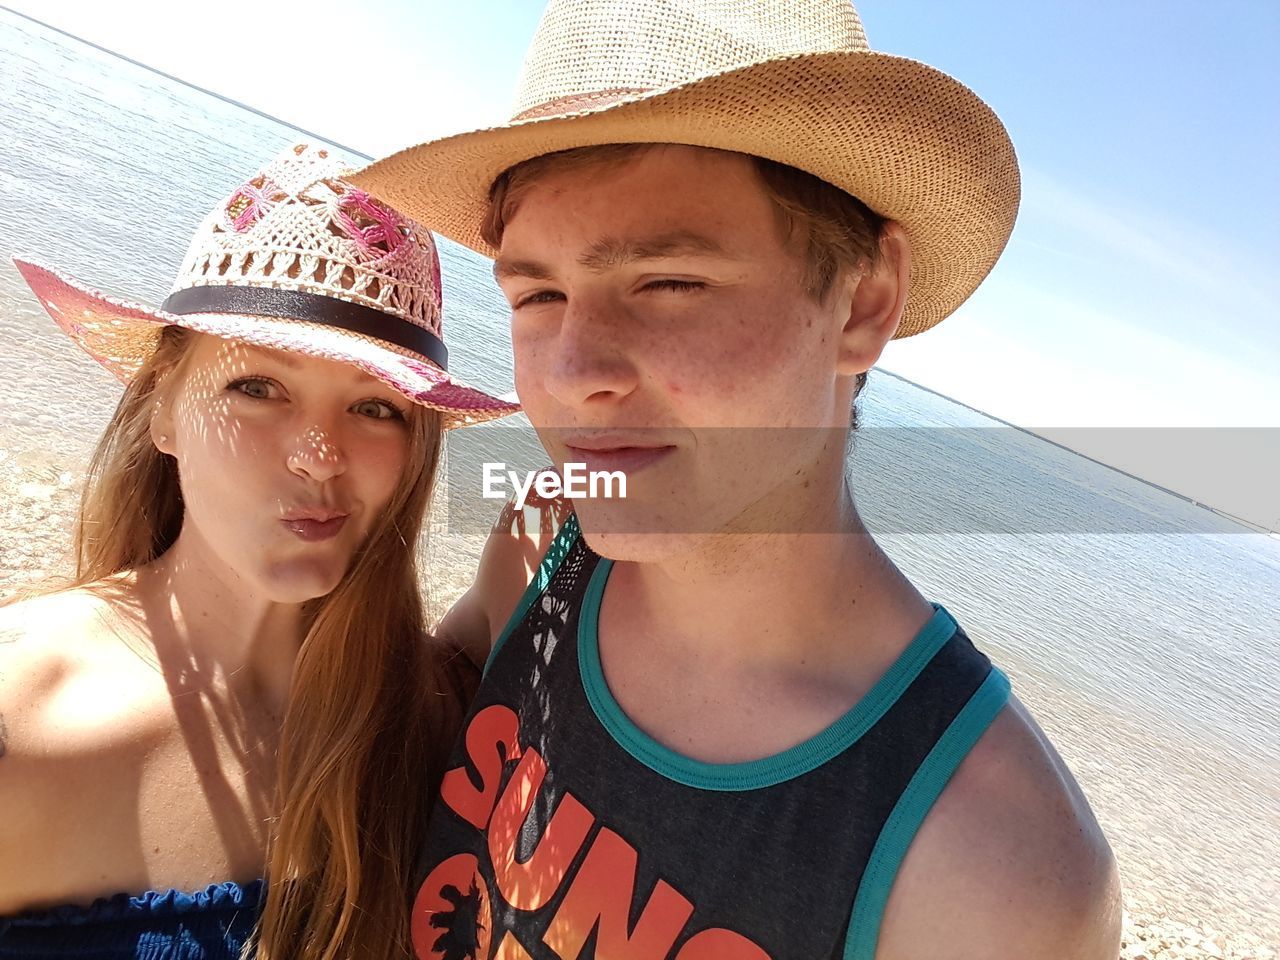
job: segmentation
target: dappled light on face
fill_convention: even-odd
[[[317,426],[310,426],[299,436],[295,450],[288,455],[288,468],[299,476],[317,483],[322,483],[340,474],[345,470],[346,462],[341,450],[329,437],[323,429]]]
[[[185,381],[176,386],[175,414],[182,427],[181,432],[199,439],[203,443],[214,441],[235,454],[239,438],[237,424],[230,410],[231,398],[226,389],[228,385],[250,373],[250,360],[248,348],[240,342],[203,335],[193,347],[184,371],[178,371],[177,376],[185,375]],[[180,448],[177,454],[181,460],[182,452]]]
[[[200,553],[210,575],[238,578],[272,603],[303,603],[326,595],[338,586],[357,553],[391,505],[411,454],[410,438],[420,415],[393,389],[349,363],[205,335],[195,342],[159,398],[153,436],[177,460],[187,546]]]
[[[259,860],[272,814],[276,751],[289,687],[265,667],[293,660],[315,609],[305,605],[330,595],[351,571],[354,557],[392,501],[410,446],[406,419],[388,409],[398,395],[351,365],[256,346],[197,333],[161,372],[152,405],[151,439],[176,462],[182,529],[164,555],[137,573],[147,583],[130,632],[144,640],[129,646],[164,682],[222,846],[234,863]],[[261,637],[263,647],[236,649],[229,639],[245,633]],[[221,638],[216,643],[176,641],[209,632]]]

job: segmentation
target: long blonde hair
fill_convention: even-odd
[[[415,547],[433,487],[441,446],[440,416],[418,407],[410,418],[410,449],[405,471],[391,501],[335,591],[307,605],[309,625],[296,662],[280,740],[275,819],[267,854],[268,897],[251,950],[262,960],[388,960],[411,957],[408,917],[411,875],[426,816],[473,680],[465,663],[428,640],[419,590]],[[175,543],[184,519],[176,461],[154,448],[149,426],[161,380],[179,370],[193,340],[189,330],[167,327],[156,350],[126,390],[90,462],[76,535],[76,586],[86,586],[154,561]]]

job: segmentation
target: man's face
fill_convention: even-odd
[[[495,273],[511,305],[517,393],[555,464],[586,463],[588,470],[623,470],[628,474],[627,499],[578,501],[577,510],[594,549],[619,559],[655,559],[691,548],[699,534],[740,529],[786,531],[839,481],[852,385],[847,369],[839,369],[840,332],[848,320],[853,284],[843,278],[822,304],[803,290],[804,263],[784,242],[774,208],[747,157],[685,146],[661,146],[616,165],[553,170],[528,187],[506,225]]]

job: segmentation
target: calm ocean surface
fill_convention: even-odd
[[[1002,665],[1079,777],[1116,849],[1132,902],[1280,941],[1280,540],[1253,534],[1169,495],[985,417],[887,374],[879,374],[864,394],[864,423],[930,447],[912,462],[914,488],[933,492],[962,512],[1000,505],[1005,521],[991,528],[955,522],[932,533],[889,533],[883,539],[889,551],[926,594],[946,604],[983,648]],[[0,10],[0,253],[25,252],[122,296],[157,302],[165,295],[195,225],[216,200],[299,133]],[[47,544],[63,539],[74,481],[118,394],[109,376],[71,350],[25,289],[7,257],[0,266],[0,368],[5,388],[0,410],[0,589],[56,562]],[[483,259],[444,241],[447,322],[453,369],[472,382],[503,393],[511,387],[506,309]],[[914,509],[891,489],[869,498],[872,514]],[[465,578],[475,549],[441,560],[452,576]],[[869,441],[852,466],[875,476],[877,444]],[[1100,521],[1047,526],[1037,518],[1046,510]],[[33,515],[42,527],[34,549],[15,531]]]

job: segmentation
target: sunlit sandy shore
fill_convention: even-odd
[[[1205,958],[1220,958],[1224,960],[1274,960],[1277,951],[1257,938],[1247,934],[1221,932],[1211,924],[1171,918],[1156,911],[1147,911],[1135,906],[1132,911],[1126,910],[1120,960],[1201,960]],[[1131,899],[1141,899],[1141,894],[1130,891],[1125,895]]]

